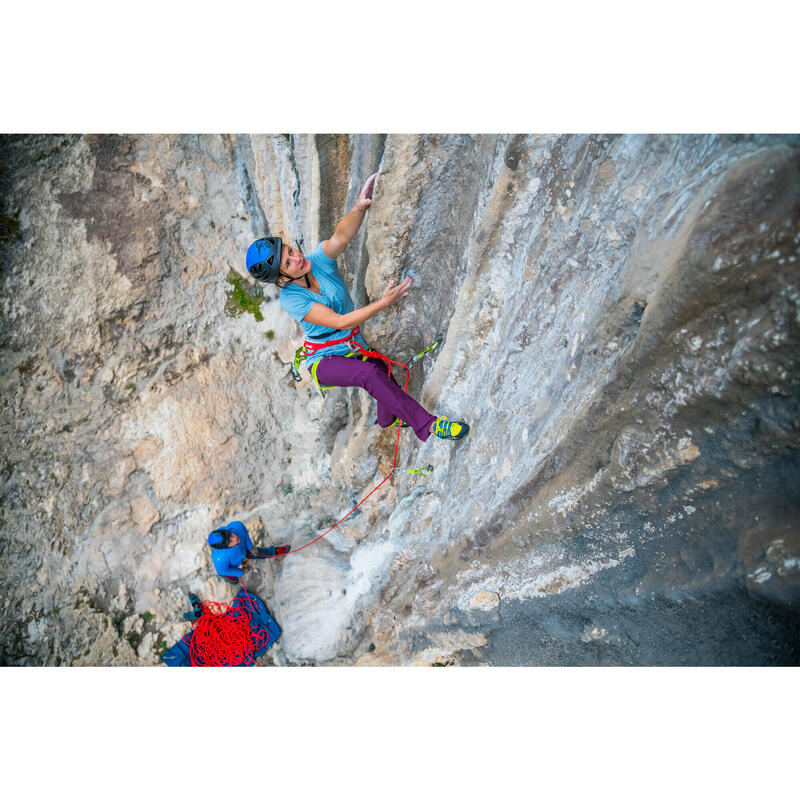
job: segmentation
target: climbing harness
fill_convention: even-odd
[[[354,338],[360,331],[360,327],[356,325],[348,336],[333,340],[324,340],[316,342],[312,339],[307,339],[302,346],[296,350],[292,366],[293,379],[298,382],[302,379],[299,370],[300,361],[322,349],[338,344],[347,343],[351,348],[351,352],[344,357],[352,357],[358,355],[352,345],[362,346]],[[311,368],[310,372],[320,396],[324,396],[323,391],[334,387],[321,386],[316,374],[316,369],[319,361],[315,361]]]
[[[378,358],[386,362],[391,378],[391,365],[394,364],[406,370],[403,392],[407,392],[410,374],[410,367],[424,356],[434,351],[441,344],[442,336],[438,337],[422,351],[414,356],[406,363],[395,361],[376,351],[365,348],[353,338],[360,331],[357,325],[347,337],[337,340],[316,343],[307,340],[302,347],[297,349],[293,366],[293,374],[296,381],[301,380],[298,369],[301,358],[327,346],[347,342],[354,352],[347,355],[360,356],[364,360],[370,357]],[[346,514],[325,532],[298,548],[293,548],[288,555],[299,552],[327,535],[346,519],[393,476],[399,473],[427,475],[433,472],[432,464],[422,468],[400,468],[396,466],[401,426],[398,424],[392,467],[388,475]],[[316,366],[318,362],[314,362],[311,371],[320,393],[325,389],[334,387],[321,387],[316,378]]]
[[[391,364],[395,363],[407,370],[417,361],[437,348],[443,339],[439,336],[423,350],[414,356],[405,364],[391,360],[379,352],[364,348],[355,338],[360,331],[360,326],[355,326],[348,336],[339,339],[316,342],[312,340],[306,340],[303,345],[296,350],[292,366],[293,381],[298,382],[302,380],[299,370],[300,362],[309,356],[314,354],[320,350],[333,345],[347,343],[351,350],[345,357],[358,357],[362,360],[366,360],[371,357],[380,359],[386,362],[389,376],[391,378]],[[321,396],[324,396],[323,390],[336,387],[322,386],[319,382],[316,371],[319,360],[311,366],[310,373]]]

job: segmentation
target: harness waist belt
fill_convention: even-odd
[[[328,340],[321,342],[314,342],[307,339],[304,343],[304,348],[307,355],[312,355],[318,351],[327,347],[352,341],[360,331],[360,327],[357,325],[348,336],[334,340]]]

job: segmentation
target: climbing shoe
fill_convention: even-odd
[[[408,423],[398,418],[389,426],[387,427],[398,427],[399,423],[399,427],[403,428],[408,427]]]
[[[189,592],[188,595],[190,603],[192,606],[193,610],[184,614],[184,619],[191,621],[198,619],[202,616],[203,610],[199,598],[193,593]]]
[[[466,423],[449,421],[448,417],[444,416],[436,419],[433,430],[433,434],[442,439],[457,440],[462,438],[467,435],[469,431],[469,427]]]
[[[276,556],[282,556],[286,554],[291,551],[291,546],[288,545],[284,546],[279,546],[275,548],[276,552],[275,553]]]

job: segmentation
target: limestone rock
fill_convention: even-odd
[[[1,138],[0,359],[2,502],[0,660],[5,664],[157,664],[160,651],[186,632],[187,590],[223,602],[236,591],[214,575],[204,539],[213,527],[236,518],[247,522],[258,545],[292,543],[292,555],[255,563],[245,582],[268,603],[285,633],[265,664],[796,664],[800,658],[799,425],[800,368],[800,136],[403,136],[6,136]],[[255,236],[277,233],[307,251],[329,236],[373,171],[379,171],[370,214],[338,263],[358,305],[377,299],[388,281],[413,275],[411,294],[362,326],[370,344],[404,361],[441,335],[440,349],[413,367],[409,390],[430,410],[470,423],[470,437],[456,444],[401,433],[399,467],[434,465],[431,477],[397,475],[341,526],[304,550],[388,474],[395,439],[375,427],[375,403],[355,388],[318,395],[308,375],[295,384],[288,367],[303,334],[280,308],[275,287],[254,286],[245,273],[244,251]]]

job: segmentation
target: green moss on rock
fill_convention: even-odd
[[[226,280],[231,287],[226,293],[225,313],[231,317],[238,316],[245,312],[252,314],[258,322],[263,321],[263,316],[259,309],[263,299],[263,291],[259,286],[248,281],[234,270],[230,270]]]

